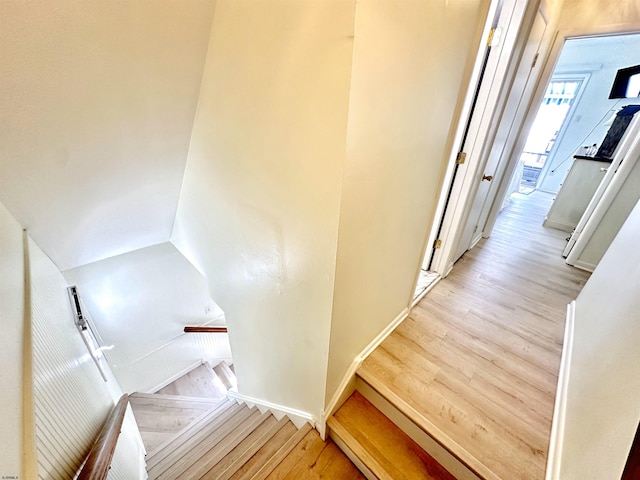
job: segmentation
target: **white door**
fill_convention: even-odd
[[[538,71],[541,62],[537,62],[538,51],[546,28],[546,21],[539,11],[534,20],[531,31],[524,49],[521,62],[513,82],[512,87],[493,142],[486,142],[485,147],[489,151],[484,166],[478,170],[475,180],[476,189],[474,199],[470,208],[463,232],[456,248],[453,260],[454,262],[482,238],[490,209],[499,191],[498,182],[503,180],[506,170],[506,163],[517,160],[504,153],[508,151],[508,141],[520,112],[523,116],[522,99],[530,98],[536,83],[537,76],[534,72]]]

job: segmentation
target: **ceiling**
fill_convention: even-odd
[[[629,34],[625,35],[614,35],[576,38],[567,40],[556,65],[556,70],[576,68],[585,65],[599,68],[603,66],[623,64],[637,64],[640,60],[640,34]]]
[[[179,197],[212,22],[214,0],[153,0],[54,2],[43,0],[2,0],[0,8],[0,199],[61,271],[169,240]]]

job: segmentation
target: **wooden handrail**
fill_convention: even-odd
[[[111,411],[100,433],[94,443],[87,459],[77,479],[78,480],[103,480],[107,478],[113,456],[122,426],[128,403],[128,394],[123,394],[119,401]]]
[[[184,333],[227,333],[227,327],[218,327],[196,326],[184,326]]]

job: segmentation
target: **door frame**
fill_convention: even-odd
[[[551,45],[547,56],[542,66],[542,71],[538,80],[536,90],[529,104],[528,110],[518,130],[514,146],[510,151],[511,156],[516,152],[522,151],[526,142],[527,136],[537,113],[537,107],[541,102],[549,82],[553,75],[559,57],[566,40],[571,39],[640,33],[640,22],[614,25],[557,30],[553,35]],[[498,216],[500,212],[500,207],[507,193],[509,181],[516,167],[517,161],[512,160],[506,164],[504,173],[499,184],[497,193],[493,201],[484,230],[483,237],[488,238],[495,225]]]
[[[516,0],[507,0],[503,6],[503,11],[511,11],[508,23],[502,33],[503,37],[498,59],[495,63],[492,71],[480,87],[474,112],[467,108],[463,117],[468,120],[459,123],[456,133],[455,147],[451,154],[436,212],[436,219],[427,243],[423,268],[434,271],[444,277],[450,272],[454,262],[455,251],[462,235],[481,177],[482,169],[486,163],[512,87],[512,83],[520,65],[520,61],[536,17],[541,8],[539,0],[533,0],[527,3]],[[463,147],[462,143],[467,123],[469,127],[465,145],[470,146],[465,163],[458,165],[456,161],[459,152]]]
[[[552,162],[552,153],[554,156],[558,147],[562,142],[568,126],[571,121],[575,111],[592,76],[592,72],[582,71],[567,71],[553,74],[547,83],[547,89],[549,84],[555,81],[570,81],[575,80],[580,81],[580,86],[564,119],[553,146],[549,153],[548,157],[540,173],[536,189],[546,191],[542,189],[538,188],[549,172]],[[551,193],[558,193],[556,192],[548,192]]]

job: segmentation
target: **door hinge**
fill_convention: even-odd
[[[440,249],[442,245],[442,243],[441,239],[437,239],[434,241],[433,248],[434,249]]]
[[[491,47],[500,45],[501,33],[502,35],[502,29],[498,28],[492,28],[489,33],[487,41],[487,46]]]
[[[465,163],[466,157],[467,156],[466,152],[465,152],[462,151],[457,154],[456,163],[456,164],[460,165]]]
[[[533,59],[533,61],[531,67],[532,68],[534,68],[537,62],[539,55],[539,53],[536,53]]]

